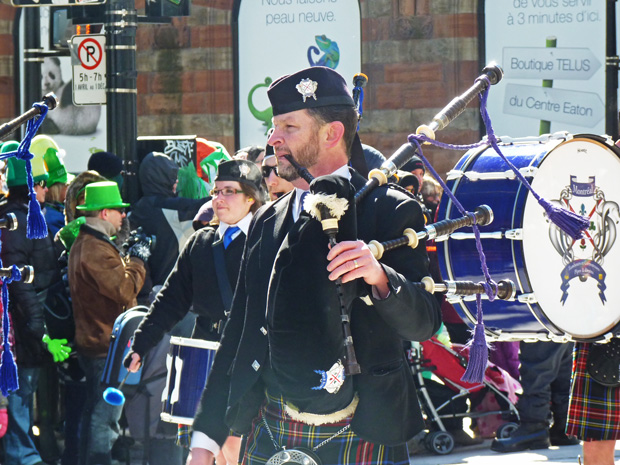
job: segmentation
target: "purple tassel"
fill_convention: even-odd
[[[540,198],[539,203],[546,211],[550,221],[552,222],[574,240],[578,240],[582,237],[583,233],[589,226],[589,220],[583,216],[570,211],[570,210],[556,206],[543,198]]]
[[[22,157],[26,162],[27,185],[28,184],[30,198],[28,207],[27,222],[27,239],[41,239],[47,237],[48,233],[47,226],[39,203],[36,197],[36,193],[34,189],[34,182],[32,172],[32,167],[31,162],[32,156],[29,151],[28,154]]]
[[[466,370],[461,379],[463,382],[478,383],[483,382],[487,366],[488,356],[488,347],[486,341],[484,324],[476,324],[475,326],[473,339],[469,342],[469,358]]]
[[[9,341],[10,327],[10,321],[8,311],[8,283],[13,278],[6,278],[2,284],[2,298],[1,302],[3,319],[2,324],[3,348],[2,359],[0,367],[0,390],[5,397],[11,392],[15,391],[19,388],[17,367],[11,349],[11,345]],[[11,275],[15,275],[16,266],[13,266],[14,271]],[[16,273],[20,274],[18,269]]]
[[[482,321],[482,304],[480,294],[476,295],[477,307],[477,321],[473,333],[473,337],[468,344],[469,350],[469,358],[466,370],[461,379],[463,381],[473,383],[481,383],[484,379],[487,366],[489,349],[486,341],[484,325]]]
[[[48,233],[47,225],[39,203],[36,198],[36,193],[32,193],[29,203],[27,219],[27,239],[41,239],[47,237]]]
[[[19,389],[18,376],[17,367],[12,353],[9,348],[9,343],[5,342],[2,357],[2,362],[0,366],[0,390],[3,396],[7,397],[10,393]]]

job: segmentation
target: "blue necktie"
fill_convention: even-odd
[[[225,249],[227,248],[232,241],[233,240],[233,236],[240,230],[240,228],[236,226],[232,226],[227,228],[224,234],[223,243]]]

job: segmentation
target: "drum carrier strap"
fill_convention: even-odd
[[[224,307],[224,311],[226,316],[229,314],[232,301],[233,292],[228,277],[224,254],[223,242],[221,240],[213,243],[212,247],[217,280],[220,293]],[[221,334],[223,327],[223,320],[214,323],[213,325],[217,332]]]

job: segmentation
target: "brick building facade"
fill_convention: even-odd
[[[361,127],[362,140],[389,155],[421,124],[428,123],[438,110],[472,84],[474,78],[479,74],[478,51],[477,0],[361,0],[362,26],[362,70],[369,78],[364,101],[364,117]],[[233,0],[192,0],[192,16],[173,18],[172,24],[140,24],[137,30],[138,108],[138,135],[196,134],[222,143],[232,151],[235,147],[234,126],[233,41],[231,27]],[[13,80],[13,51],[11,31],[15,8],[0,4],[0,118],[4,121],[14,116],[16,90]],[[479,122],[477,106],[473,105],[438,136],[441,141],[464,144],[479,140]],[[425,152],[441,174],[453,167],[462,153],[429,148]]]

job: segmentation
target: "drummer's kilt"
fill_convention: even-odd
[[[351,465],[355,464],[364,465],[383,464],[392,465],[410,465],[406,445],[391,447],[370,443],[361,439],[349,429],[319,448],[315,452],[320,458],[323,465]],[[314,426],[291,420],[284,412],[282,399],[267,395],[267,400],[262,409],[270,429],[279,446],[284,446],[288,449],[296,447],[311,449],[332,436],[350,422],[351,416],[340,422],[327,425]],[[277,451],[264,425],[261,414],[253,422],[252,429],[248,436],[246,450],[243,460],[243,465],[252,465],[265,464]]]
[[[575,436],[582,440],[590,441],[597,440],[613,440],[620,439],[620,387],[616,388],[606,387],[594,381],[587,372],[587,361],[590,343],[576,343],[574,351],[573,372],[573,377],[568,415],[567,434]]]

